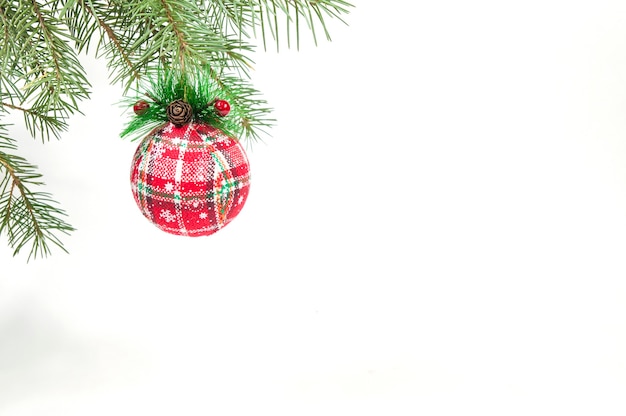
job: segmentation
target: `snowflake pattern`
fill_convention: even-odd
[[[174,222],[176,218],[175,214],[173,214],[170,210],[162,209],[159,216],[167,222]]]

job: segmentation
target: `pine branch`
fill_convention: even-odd
[[[27,163],[24,159],[8,152],[16,151],[16,146],[13,140],[6,135],[6,125],[0,125],[0,235],[6,235],[8,239],[8,244],[14,251],[15,256],[28,244],[32,245],[27,259],[50,255],[52,245],[66,251],[57,234],[68,234],[75,229],[60,218],[66,215],[48,193],[31,191],[31,186],[42,186],[41,175],[36,172],[36,167]]]
[[[315,45],[319,44],[316,29],[320,26],[327,40],[332,40],[326,23],[328,19],[335,19],[344,23],[342,15],[348,14],[352,4],[342,0],[255,0],[244,2],[237,0],[212,0],[210,9],[218,20],[230,22],[226,27],[235,28],[235,31],[248,37],[261,38],[265,49],[267,49],[267,37],[271,36],[275,40],[277,50],[279,50],[281,33],[287,37],[287,46],[290,47],[292,36],[296,36],[296,48],[300,49],[300,35],[303,30],[301,26],[302,20],[306,24],[306,28],[311,32]]]
[[[84,52],[88,53],[92,43],[97,39],[96,49],[95,53],[96,57],[105,57],[109,63],[109,68],[113,76],[113,84],[125,80],[127,85],[140,79],[141,75],[137,69],[138,62],[133,62],[133,53],[135,48],[131,48],[129,44],[135,41],[135,35],[126,36],[132,32],[128,31],[129,22],[125,19],[120,19],[120,14],[124,12],[125,8],[121,6],[113,6],[109,3],[95,2],[91,0],[67,0],[60,16],[66,20],[68,28],[75,41],[75,47],[78,53]],[[111,24],[119,19],[125,21],[126,28],[119,31]],[[134,22],[138,25],[142,22]],[[116,62],[115,66],[110,64]]]
[[[161,67],[164,62],[168,66],[192,72],[209,64],[215,67],[228,67],[232,65],[246,65],[248,59],[239,51],[249,49],[237,41],[224,36],[212,25],[207,23],[202,10],[193,2],[174,0],[148,0],[139,2],[129,2],[128,9],[124,12],[143,22],[144,30],[143,36],[140,40],[143,46],[137,60],[144,63],[154,63]]]
[[[78,110],[78,100],[88,98],[88,83],[84,70],[78,60],[75,51],[68,45],[71,38],[67,32],[64,22],[56,15],[55,11],[43,8],[33,1],[31,10],[24,6],[25,13],[29,13],[35,29],[29,33],[29,43],[34,46],[28,53],[34,54],[40,57],[37,67],[31,72],[38,76],[29,80],[26,85],[27,91],[24,98],[35,96],[36,107],[51,108],[54,113],[60,107],[69,112]]]
[[[73,14],[79,24],[75,26],[83,29],[83,33],[89,37],[83,41],[86,49],[94,32],[98,31],[100,35],[96,50],[96,57],[104,56],[107,60],[109,68],[113,75],[113,83],[123,81],[127,88],[141,78],[139,62],[135,61],[133,55],[136,51],[139,44],[132,46],[135,41],[135,36],[126,29],[118,30],[113,24],[121,20],[119,14],[124,13],[125,7],[113,7],[97,4],[90,0],[75,0],[77,9]],[[139,26],[143,22],[134,22]]]
[[[39,131],[46,137],[54,136],[59,137],[62,131],[66,130],[68,126],[64,119],[51,116],[46,112],[46,109],[36,108],[25,108],[5,102],[0,102],[0,106],[6,108],[21,111],[24,116],[25,126],[33,137]]]
[[[0,6],[0,15],[1,31],[10,41],[0,49],[0,70],[3,88],[2,95],[9,95],[11,103],[29,107],[42,116],[37,119],[57,119],[63,125],[72,113],[79,112],[78,102],[88,97],[89,83],[83,68],[69,42],[72,38],[62,20],[58,17],[57,2],[50,2],[43,6],[34,1],[4,2]],[[43,141],[48,139],[51,133],[57,137],[58,130],[46,127],[51,124],[31,122],[32,134],[40,134]]]

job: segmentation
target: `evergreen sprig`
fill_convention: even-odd
[[[29,258],[48,254],[52,244],[64,249],[59,236],[73,230],[63,219],[65,215],[48,193],[34,192],[35,187],[44,185],[34,167],[17,155],[17,142],[8,135],[1,118],[9,112],[21,114],[30,136],[44,140],[60,137],[72,115],[80,112],[80,102],[89,97],[90,83],[78,56],[95,50],[95,57],[104,59],[109,70],[111,83],[122,85],[125,93],[145,87],[160,69],[172,74],[188,74],[195,90],[187,97],[199,104],[215,95],[230,102],[233,113],[223,120],[213,120],[216,125],[240,138],[258,140],[274,122],[269,117],[270,110],[258,91],[247,81],[252,64],[253,40],[259,37],[267,50],[269,39],[274,39],[277,50],[285,36],[288,46],[300,47],[301,32],[309,31],[317,45],[320,32],[329,40],[328,19],[340,20],[353,6],[342,0],[0,0],[0,126],[0,216],[0,235],[5,235],[17,254],[27,243],[32,245]],[[154,84],[148,86],[159,100],[173,95],[175,82],[173,77],[160,87]],[[148,113],[145,118],[130,124],[125,135],[143,132],[158,113]],[[210,117],[209,113],[199,111],[199,117]]]
[[[33,136],[38,135],[44,140],[49,139],[51,135],[58,138],[70,115],[79,111],[79,101],[88,97],[89,84],[85,72],[69,42],[72,38],[65,24],[58,14],[58,2],[49,2],[43,5],[36,2],[13,2],[0,0],[0,20],[5,42],[0,49],[0,72],[2,78],[0,96],[4,107],[22,111],[27,126]]]
[[[268,49],[268,38],[272,38],[278,51],[280,47],[281,32],[287,39],[287,47],[291,47],[293,36],[295,36],[296,48],[300,49],[300,36],[303,31],[303,24],[312,35],[314,43],[318,45],[318,30],[322,31],[327,40],[332,40],[326,23],[329,18],[343,21],[341,16],[347,14],[352,7],[351,3],[341,0],[259,0],[249,1],[227,0],[215,0],[207,2],[210,11],[215,20],[221,22],[221,26],[231,31],[241,37],[254,38],[260,37],[263,41],[264,49]]]
[[[43,185],[40,174],[36,172],[36,167],[30,164],[23,158],[12,154],[16,149],[15,141],[6,135],[6,125],[0,125],[0,233],[5,233],[8,238],[8,244],[13,250],[15,255],[19,253],[25,245],[31,244],[28,259],[49,255],[51,244],[65,250],[58,234],[68,234],[75,229],[63,220],[66,215],[64,211],[60,209],[49,193],[32,191],[32,187]]]
[[[122,137],[130,137],[134,140],[142,138],[160,125],[169,122],[166,111],[169,104],[176,100],[183,100],[191,106],[193,114],[193,121],[206,123],[219,129],[229,136],[247,141],[261,139],[259,132],[273,124],[274,120],[268,117],[271,110],[259,95],[245,80],[232,76],[218,77],[209,67],[192,74],[175,70],[159,70],[148,86],[134,98],[129,97],[122,101],[127,109],[140,101],[146,101],[149,106],[145,112],[134,114],[121,134]],[[212,105],[218,99],[227,100],[232,107],[227,117],[218,116]]]

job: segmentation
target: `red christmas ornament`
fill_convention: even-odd
[[[226,100],[218,99],[214,101],[214,108],[219,116],[224,117],[229,114],[230,110],[230,105]]]
[[[149,108],[149,104],[147,102],[143,100],[139,100],[133,107],[133,111],[134,111],[136,115],[141,115],[145,113],[148,109]]]
[[[240,212],[244,205],[248,195],[250,183],[249,164],[246,153],[237,139],[225,135],[222,131],[206,124],[194,122],[179,126],[169,122],[162,127],[157,129],[141,142],[134,155],[131,172],[131,186],[134,198],[143,215],[161,230],[175,235],[202,236],[213,234],[231,222]]]

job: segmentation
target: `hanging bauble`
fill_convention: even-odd
[[[251,90],[227,79],[216,80],[217,74],[209,69],[205,72],[187,74],[173,69],[161,72],[140,97],[128,98],[128,104],[133,106],[134,115],[122,133],[122,137],[134,136],[141,141],[133,156],[130,179],[132,194],[142,214],[161,230],[175,235],[196,236],[210,235],[229,224],[241,211],[247,199],[250,185],[250,169],[247,156],[239,139],[243,135],[249,137],[260,110],[240,105],[258,99],[242,97]]]
[[[131,186],[135,201],[144,216],[160,229],[171,234],[191,236],[203,236],[213,234],[231,222],[240,212],[246,202],[250,185],[250,173],[248,159],[244,150],[237,139],[228,136],[218,129],[207,124],[194,122],[178,126],[171,121],[146,136],[136,150],[133,160],[131,172]]]

